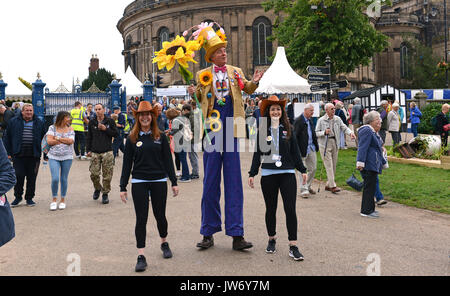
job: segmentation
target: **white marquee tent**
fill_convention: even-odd
[[[129,65],[125,73],[122,77],[118,77],[116,78],[121,78],[120,83],[124,88],[125,86],[126,90],[127,97],[132,96],[142,96],[143,94],[143,90],[142,83],[134,74]]]
[[[255,93],[280,94],[311,94],[310,85],[307,80],[296,73],[291,67],[286,57],[285,51],[285,47],[278,47],[274,61],[264,74],[260,81],[259,86],[255,91]]]

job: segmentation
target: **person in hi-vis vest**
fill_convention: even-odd
[[[85,151],[86,145],[84,124],[88,122],[81,102],[77,101],[74,105],[74,108],[70,112],[72,121],[71,125],[75,132],[75,136],[74,149],[77,159],[86,159]]]

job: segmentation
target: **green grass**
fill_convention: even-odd
[[[384,170],[380,177],[380,188],[386,200],[397,202],[409,206],[450,214],[450,170],[446,170],[437,168],[430,168],[422,166],[410,164],[404,164],[391,162],[388,169]],[[347,177],[350,177],[356,166],[356,155],[357,153],[355,149],[339,150],[336,178],[336,182],[338,186],[347,190],[356,191],[346,184]],[[318,155],[316,179],[320,179],[321,166],[323,165],[321,157]],[[325,168],[322,169],[322,181],[326,180],[326,175]],[[354,174],[359,180],[363,180],[358,171]]]

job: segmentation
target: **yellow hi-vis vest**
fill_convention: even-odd
[[[130,131],[130,126],[128,121],[127,114],[123,114],[125,118],[125,122],[124,133],[129,133]],[[118,124],[118,120],[119,119],[115,120],[116,125]]]
[[[84,132],[83,112],[83,111],[84,110],[73,108],[70,113],[72,119],[72,123],[71,125],[74,130],[75,131]]]

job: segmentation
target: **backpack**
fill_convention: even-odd
[[[433,129],[436,133],[438,129],[437,124],[437,115],[435,116],[431,119],[431,124],[433,128]]]

